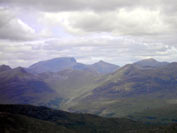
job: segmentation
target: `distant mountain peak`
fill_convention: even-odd
[[[111,65],[118,66],[104,61],[102,60],[99,61],[93,64],[93,65],[97,64],[96,65],[100,64],[101,65]]]
[[[10,70],[12,69],[7,65],[0,65],[0,72]]]
[[[153,58],[147,58],[149,59],[144,59],[134,63],[134,64],[139,66],[142,67],[157,67],[164,66],[168,64],[168,62],[160,62]]]
[[[46,72],[56,72],[61,71],[65,69],[69,69],[73,67],[73,66],[77,64],[77,62],[75,58],[71,57],[58,57],[60,58],[56,58],[43,61],[38,62],[30,66],[29,69],[30,69],[35,72],[39,73]]]
[[[14,68],[14,71],[18,72],[27,73],[27,71],[22,67],[16,67],[18,68]]]
[[[156,59],[152,58],[146,58],[148,59],[144,59],[137,62],[158,62]]]
[[[106,62],[102,60],[100,60],[100,61],[95,63],[91,65],[91,68],[102,74],[106,74],[111,73],[119,69],[119,66],[109,63]]]
[[[105,61],[101,60],[96,63],[107,63]]]

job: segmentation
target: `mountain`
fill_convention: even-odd
[[[39,133],[44,133],[42,132],[49,133],[57,133],[61,132],[66,133],[93,133],[91,132],[98,133],[102,132],[107,133],[119,133],[117,132],[124,133],[164,133],[168,131],[170,131],[170,133],[175,133],[177,128],[176,124],[172,125],[162,125],[164,126],[158,125],[151,125],[145,124],[127,119],[119,118],[104,118],[89,114],[80,114],[70,113],[58,110],[56,110],[40,106],[40,107],[28,105],[0,105],[0,124],[1,122],[0,129],[1,133],[9,132],[18,133],[28,132]]]
[[[9,70],[12,69],[8,66],[6,65],[0,65],[0,72]]]
[[[159,62],[156,60],[152,58],[148,58],[150,59],[146,59],[133,63],[136,65],[142,67],[148,68],[151,67],[149,68],[154,67],[160,67],[164,66],[168,64],[168,62]]]
[[[57,58],[44,61],[41,61],[30,66],[29,69],[33,72],[41,73],[44,72],[56,72],[61,71],[65,69],[69,69],[76,65],[77,65],[77,63],[75,59],[71,57],[60,57],[62,58]]]
[[[145,69],[134,64],[126,65],[118,70],[112,74],[106,76],[102,83],[101,83],[86,96],[80,97],[76,97],[78,98],[72,100],[68,105],[68,110],[72,111],[76,111],[92,113],[104,116],[119,117],[124,117],[130,114],[137,112],[141,112],[147,109],[152,109],[164,107],[173,104],[169,101],[176,99],[177,95],[177,63],[170,63],[162,67],[155,68]],[[72,102],[77,103],[73,105]]]
[[[28,72],[29,71],[33,73],[53,72],[57,72],[69,69],[78,70],[93,71],[102,74],[106,74],[111,73],[118,69],[119,67],[119,66],[108,63],[101,61],[91,65],[87,65],[80,63],[79,63],[72,57],[60,57],[62,58],[57,58],[44,61],[41,61],[32,65],[28,68]]]
[[[86,65],[79,63],[74,59],[70,59],[67,64],[76,64],[74,65],[68,65],[67,69],[65,59],[63,59],[65,63],[60,71],[52,72],[47,71],[38,73],[33,73],[26,71],[26,69],[20,67],[13,69],[7,66],[1,66],[0,77],[0,103],[26,104],[43,105],[59,109],[75,112],[90,113],[110,117],[127,117],[131,116],[134,120],[138,120],[139,116],[133,114],[141,113],[147,110],[154,110],[159,108],[164,109],[176,103],[177,91],[177,63],[167,63],[164,65],[153,65],[158,63],[152,59],[143,61],[145,63],[140,63],[128,64],[113,72],[109,71],[108,69],[114,70],[109,66],[111,65],[101,61],[92,65]],[[50,69],[51,62],[46,66]],[[59,64],[62,62],[59,58]],[[110,73],[103,74],[107,71]]]
[[[99,62],[92,64],[89,68],[94,70],[101,74],[107,74],[112,73],[119,69],[119,66],[112,64],[102,61],[99,61]]]
[[[27,72],[24,68],[20,67],[12,69],[10,69],[0,72],[0,103],[11,103],[36,104],[40,104],[40,105],[48,103],[49,101],[53,99],[57,96],[55,91],[50,88],[45,82],[38,77],[32,74]]]

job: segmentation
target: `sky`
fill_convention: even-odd
[[[77,61],[87,64],[91,64],[101,60],[115,64],[122,65],[144,59],[149,58],[154,58],[160,61],[167,61],[172,62],[177,61],[177,0],[0,0],[0,64],[5,64],[14,67],[20,66],[27,67],[36,62],[58,57],[75,57]]]

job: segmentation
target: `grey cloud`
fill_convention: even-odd
[[[151,10],[143,8],[136,8],[131,10],[123,9],[113,11],[105,12],[99,12],[87,11],[79,12],[81,11],[74,12],[48,13],[44,13],[44,15],[43,20],[50,23],[47,24],[50,26],[54,23],[56,24],[55,27],[58,23],[58,27],[63,26],[69,33],[74,34],[85,35],[83,34],[108,33],[112,35],[118,36],[122,35],[126,36],[130,35],[137,36],[142,36],[144,37],[151,36],[151,38],[156,38],[157,36],[168,35],[176,34],[177,32],[176,27],[177,29],[177,19],[175,15],[170,16],[163,13],[162,14],[160,10]]]
[[[67,56],[71,56],[75,57],[80,61],[84,63],[93,63],[101,59],[113,63],[120,65],[133,62],[142,59],[152,57],[164,61],[175,61],[177,57],[177,41],[176,37],[177,33],[176,26],[177,28],[177,1],[161,0],[114,0],[92,0],[88,1],[84,0],[0,0],[0,6],[5,8],[0,8],[0,64],[6,64],[14,66],[28,66],[37,61],[44,60],[56,57]],[[63,27],[72,37],[59,38],[47,41],[43,40],[40,42],[37,41],[31,42],[31,39],[39,39],[33,31],[14,14],[13,15],[12,10],[20,7],[21,11],[31,9],[30,11],[37,10],[38,13],[43,15],[35,18],[40,20],[37,25],[41,24],[45,31],[50,32],[57,27]],[[44,18],[45,14],[48,14],[48,18]]]
[[[19,19],[17,18],[16,17],[12,12],[7,9],[5,9],[1,8],[0,11],[0,39],[15,40],[17,41],[22,40],[31,40],[35,38],[33,31],[34,30],[29,27]]]
[[[112,33],[118,35],[150,35],[167,34],[176,33],[177,21],[176,17],[177,13],[177,1],[161,0],[155,0],[151,1],[147,0],[98,0],[88,0],[90,1],[82,0],[23,0],[0,0],[1,6],[24,8],[24,9],[28,8],[42,11],[47,12],[59,12],[61,16],[63,12],[67,14],[69,18],[63,18],[67,23],[59,24],[65,27],[68,31],[73,33],[84,34],[79,32],[89,33],[102,32],[107,32]],[[52,21],[57,21],[55,17]]]
[[[119,8],[126,8],[141,7],[150,8],[150,9],[159,7],[164,6],[168,11],[171,9],[173,11],[174,8],[169,8],[169,6],[176,4],[176,2],[175,1],[163,0],[152,0],[154,1],[146,0],[104,0],[62,0],[1,0],[0,3],[3,5],[19,6],[27,8],[27,7],[32,8],[34,8],[38,10],[49,11],[62,11],[81,10],[87,10],[104,11],[113,10]]]
[[[17,6],[34,8],[38,10],[51,11],[60,11],[77,10],[86,10],[90,9],[97,10],[110,10],[118,8],[116,7],[127,6],[131,6],[136,4],[139,3],[139,4],[142,3],[142,0],[136,0],[136,2],[127,0],[96,0],[98,1],[92,0],[87,1],[81,0],[36,0],[29,0],[31,1],[23,0],[2,0],[0,1],[2,5],[6,5]],[[147,0],[146,0],[143,2],[146,3]]]
[[[69,21],[68,20],[69,25],[72,29],[72,31],[81,32],[91,33],[98,32],[96,33],[105,32],[112,33],[116,35],[134,35],[138,36],[147,35],[157,35],[172,34],[177,33],[176,29],[177,25],[177,21],[176,16],[166,16],[163,14],[161,14],[159,10],[148,10],[141,8],[137,8],[131,11],[125,10],[119,10],[112,12],[101,13],[89,12],[84,12],[73,15],[71,14]]]

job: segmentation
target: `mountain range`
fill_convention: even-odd
[[[128,64],[121,67],[102,61],[89,65],[84,64],[77,62],[73,57],[64,57],[60,58],[57,58],[36,63],[27,68],[18,67],[13,69],[6,65],[0,65],[0,104],[27,104],[47,106],[53,108],[73,112],[89,113],[107,117],[120,117],[147,122],[151,122],[153,121],[165,123],[174,123],[177,119],[177,113],[173,113],[177,107],[177,63],[160,62],[152,58],[139,61],[132,64]],[[156,114],[162,110],[166,110],[169,109],[162,117]]]
[[[102,61],[100,61],[91,65],[81,64],[83,63],[78,63],[75,58],[71,57],[62,57],[60,58],[56,58],[44,61],[41,61],[34,64],[29,67],[28,70],[35,73],[52,72],[57,72],[68,69],[79,70],[84,70],[93,71],[97,72],[101,74],[106,74],[111,73],[115,71],[119,68],[119,66]]]
[[[36,63],[27,68],[18,67],[13,69],[6,65],[1,65],[0,68],[0,103],[17,103],[26,104],[43,105],[50,106],[58,108],[61,102],[61,101],[65,101],[73,97],[77,97],[77,95],[85,93],[91,89],[94,88],[97,83],[102,75],[110,73],[114,71],[119,68],[119,66],[108,63],[102,61],[91,65],[87,65],[79,63],[73,58],[67,57],[62,57]]]

